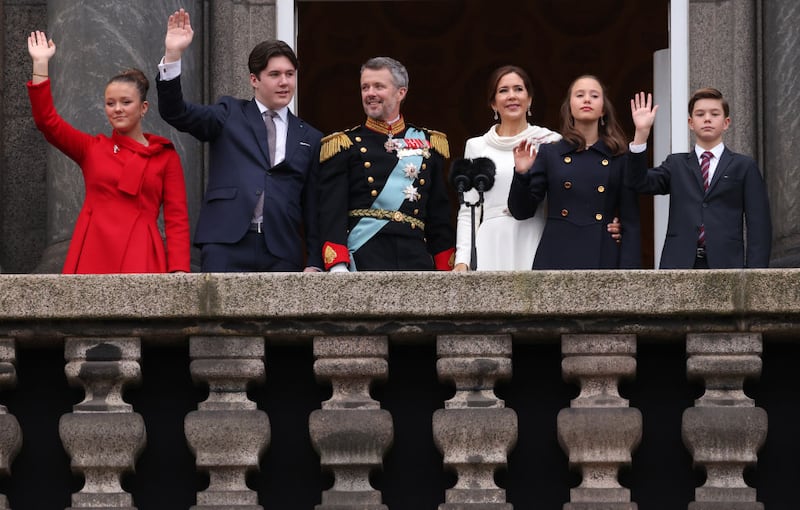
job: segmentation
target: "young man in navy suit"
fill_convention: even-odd
[[[756,162],[750,157],[732,152],[723,143],[723,135],[730,125],[729,106],[719,89],[703,88],[695,92],[689,102],[689,128],[697,139],[693,152],[672,154],[657,168],[647,169],[646,144],[658,107],[652,105],[652,95],[641,92],[631,100],[631,111],[636,131],[630,150],[625,182],[642,194],[670,194],[668,227],[660,264],[661,269],[679,269],[760,268],[767,267],[770,259],[772,230],[766,187]],[[746,241],[742,225],[746,225]]]
[[[181,9],[169,16],[165,42],[165,55],[160,64],[157,85],[160,115],[170,125],[210,144],[210,164],[207,186],[193,242],[201,248],[201,270],[206,272],[271,271],[315,271],[322,267],[317,220],[317,180],[321,132],[295,116],[288,109],[296,88],[297,57],[284,41],[271,40],[260,43],[250,53],[248,63],[254,98],[249,100],[223,96],[215,105],[201,105],[189,102],[183,98],[180,81],[182,52],[192,43],[193,33],[188,13]]]

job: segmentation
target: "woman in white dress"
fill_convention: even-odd
[[[514,160],[512,150],[523,140],[532,140],[535,144],[550,143],[562,139],[558,133],[542,127],[531,125],[527,121],[532,103],[531,91],[532,85],[528,74],[519,67],[508,65],[494,70],[489,81],[489,104],[498,123],[492,126],[483,136],[467,139],[464,158],[486,157],[492,160],[497,168],[493,187],[485,193],[483,206],[475,209],[477,270],[531,270],[535,253],[544,227],[546,203],[542,202],[533,217],[525,220],[515,220],[508,211],[507,200],[514,172]],[[465,271],[469,269],[471,253],[471,208],[465,204],[460,207],[457,220],[457,242],[454,271]],[[473,189],[464,194],[465,202],[474,203],[478,202],[478,193]]]

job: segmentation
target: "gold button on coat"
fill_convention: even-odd
[[[361,147],[360,150],[361,153],[365,153],[367,152],[367,148],[365,147]]]
[[[371,162],[368,161],[364,163],[364,167],[366,168],[370,168],[371,166]]]
[[[603,159],[601,162],[602,165],[604,166],[608,166],[609,162],[607,159]]]
[[[566,181],[565,183],[564,181],[563,187],[566,189],[571,189],[572,185],[571,181]]]
[[[568,164],[571,163],[572,159],[570,156],[565,156],[567,157],[564,157],[563,161]]]
[[[372,190],[370,195],[374,197],[378,195],[378,191],[376,190]]]
[[[423,169],[426,169],[427,166],[426,163],[422,163],[421,168],[421,169],[425,170]]]
[[[568,216],[569,212],[567,209],[562,209],[561,212],[562,217],[564,217]]]
[[[425,179],[420,179],[419,182],[420,185],[424,185],[425,183]]]
[[[603,219],[603,215],[599,213],[598,212],[595,216],[595,217],[597,221],[601,221]]]
[[[370,175],[367,179],[368,183],[370,183],[370,184],[374,182],[374,178],[371,176]]]
[[[605,187],[602,185],[601,185],[597,187],[597,191],[600,193],[604,193],[605,191]]]
[[[361,142],[362,140],[363,139],[359,136],[357,136],[353,139],[357,142]]]

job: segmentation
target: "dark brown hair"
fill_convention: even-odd
[[[108,81],[107,86],[115,82],[120,82],[133,84],[137,88],[142,102],[146,101],[147,93],[149,89],[149,82],[145,74],[140,69],[132,68],[123,71],[113,77]]]
[[[529,96],[532,97],[532,83],[528,74],[520,67],[512,65],[504,65],[493,71],[489,78],[488,85],[488,103],[490,108],[494,100],[497,92],[497,88],[500,80],[505,76],[512,73],[519,75]]]
[[[599,83],[602,91],[605,113],[598,122],[598,129],[599,137],[608,147],[615,156],[625,153],[628,147],[627,140],[623,130],[617,119],[614,107],[610,100],[605,86],[596,76],[587,74],[577,77],[569,86],[566,97],[561,106],[561,133],[564,139],[572,144],[581,151],[585,147],[586,141],[582,134],[575,127],[575,122],[571,112],[570,103],[573,87],[578,80],[585,79],[593,79]]]
[[[722,104],[724,115],[725,117],[729,117],[729,104],[720,91],[715,88],[707,87],[696,90],[690,99],[688,105],[688,112],[690,117],[693,114],[694,106],[697,101],[701,99],[711,99],[720,100]]]
[[[249,72],[257,76],[268,66],[269,60],[275,57],[283,56],[289,59],[295,70],[298,68],[298,61],[295,53],[289,45],[283,41],[279,40],[266,40],[256,45],[250,53],[248,60],[248,66]]]

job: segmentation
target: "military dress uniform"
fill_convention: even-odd
[[[514,174],[508,200],[509,210],[516,219],[524,219],[532,216],[540,202],[547,196],[547,215],[545,227],[533,263],[533,269],[597,269],[640,268],[641,262],[639,206],[637,193],[624,184],[624,173],[627,162],[626,155],[614,155],[602,139],[586,150],[578,151],[570,142],[562,141],[541,146],[531,170],[525,174]],[[607,230],[607,225],[615,216],[619,218],[623,229],[622,242],[618,244]]]
[[[455,236],[450,220],[450,207],[444,176],[444,163],[450,152],[444,133],[412,127],[401,118],[392,125],[371,119],[364,124],[343,132],[331,134],[322,140],[320,182],[320,227],[324,265],[326,270],[340,263],[347,263],[350,270],[451,270],[453,263]]]

